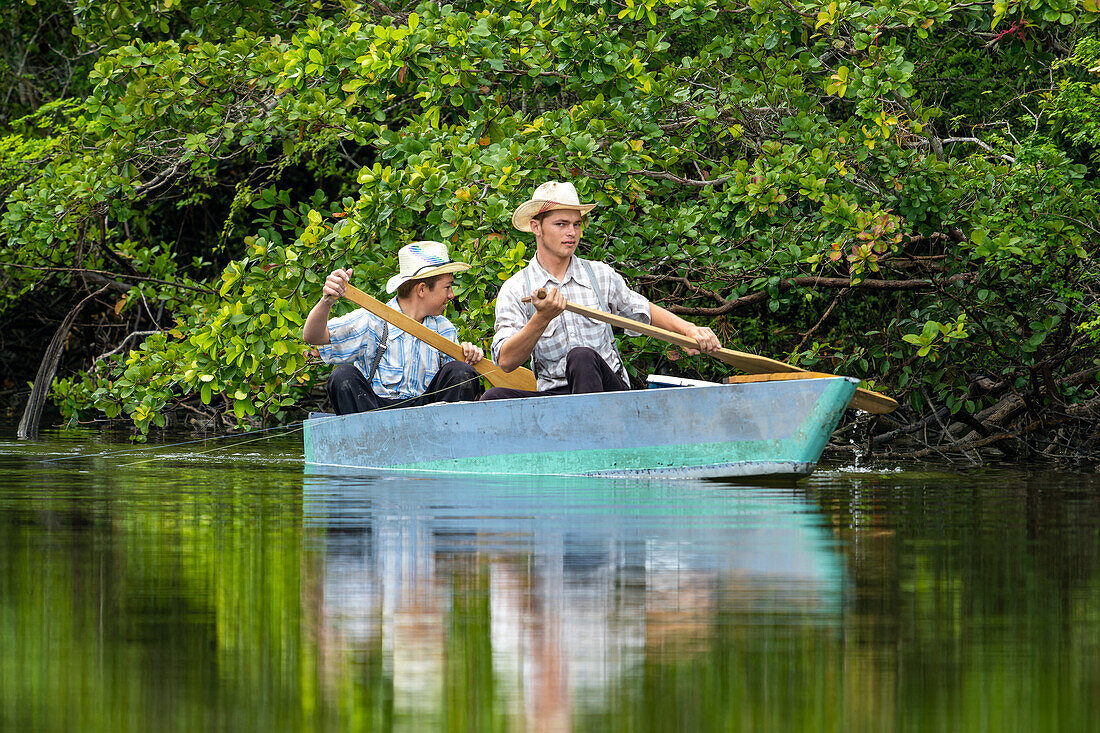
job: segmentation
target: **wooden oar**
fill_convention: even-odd
[[[698,343],[689,337],[657,327],[566,301],[566,309],[570,311],[586,317],[649,336],[686,348],[698,349]],[[806,372],[807,370],[769,358],[723,348],[709,355],[743,371],[751,373]],[[850,403],[852,407],[872,413],[882,414],[891,412],[898,408],[897,402],[890,397],[859,387]],[[540,299],[545,297],[545,289],[538,290]],[[530,302],[531,298],[524,298],[523,302]]]
[[[460,344],[450,340],[397,310],[390,307],[348,283],[344,295],[351,301],[400,329],[421,340],[445,354],[459,361],[465,358]],[[533,372],[520,366],[511,372],[506,372],[490,360],[484,358],[472,367],[482,375],[494,386],[532,391],[536,390],[536,380]]]

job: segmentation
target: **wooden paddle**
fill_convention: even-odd
[[[351,301],[400,329],[421,340],[445,354],[459,361],[465,359],[461,346],[402,313],[390,307],[348,283],[344,295]],[[484,358],[472,367],[482,375],[495,387],[504,387],[532,391],[536,390],[536,379],[533,372],[520,366],[511,372],[506,372],[490,360]]]
[[[698,345],[695,340],[681,334],[588,307],[575,304],[567,301],[566,310],[619,327],[656,338],[686,348],[698,349]],[[807,370],[772,359],[720,347],[718,351],[709,355],[748,373],[806,372]],[[890,397],[862,388],[858,388],[850,403],[852,407],[872,413],[881,414],[891,412],[899,407],[897,402]],[[545,297],[546,293],[545,289],[539,289],[538,294],[540,299]],[[531,298],[523,298],[523,302],[530,302]]]

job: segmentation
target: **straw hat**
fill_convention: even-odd
[[[406,281],[417,279],[424,279],[443,274],[460,272],[470,269],[470,264],[452,261],[446,245],[438,241],[424,240],[411,243],[401,248],[398,253],[399,265],[399,273],[389,279],[386,285],[386,293],[393,293]]]
[[[539,214],[554,210],[575,210],[580,212],[582,216],[590,212],[597,204],[581,204],[575,186],[569,182],[549,181],[537,187],[534,192],[532,199],[521,204],[516,208],[512,216],[513,227],[523,232],[531,232],[531,219]]]

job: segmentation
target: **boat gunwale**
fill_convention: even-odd
[[[590,399],[595,396],[610,397],[620,399],[626,396],[637,398],[658,391],[674,390],[679,391],[691,391],[715,389],[728,390],[734,389],[741,391],[761,385],[774,386],[778,384],[797,383],[802,386],[824,381],[843,380],[856,385],[860,383],[860,379],[838,375],[833,377],[822,377],[727,384],[719,383],[700,385],[665,386],[607,392],[552,395],[542,394],[529,397],[515,397],[490,400],[488,404],[499,404],[518,403],[531,404],[535,401],[551,400]],[[474,401],[440,402],[404,407],[391,407],[343,415],[323,412],[311,413],[305,422],[335,418],[363,419],[376,413],[392,412],[398,409],[405,411],[422,410],[436,408],[459,408],[483,403],[475,399]]]

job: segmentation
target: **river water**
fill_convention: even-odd
[[[380,730],[1100,731],[1100,479],[1091,474],[1010,468],[958,471],[915,465],[860,468],[828,464],[798,484],[766,487],[714,482],[527,478],[468,480],[327,477],[303,471],[300,435],[137,446],[71,431],[28,443],[0,437],[0,729],[21,731]]]

